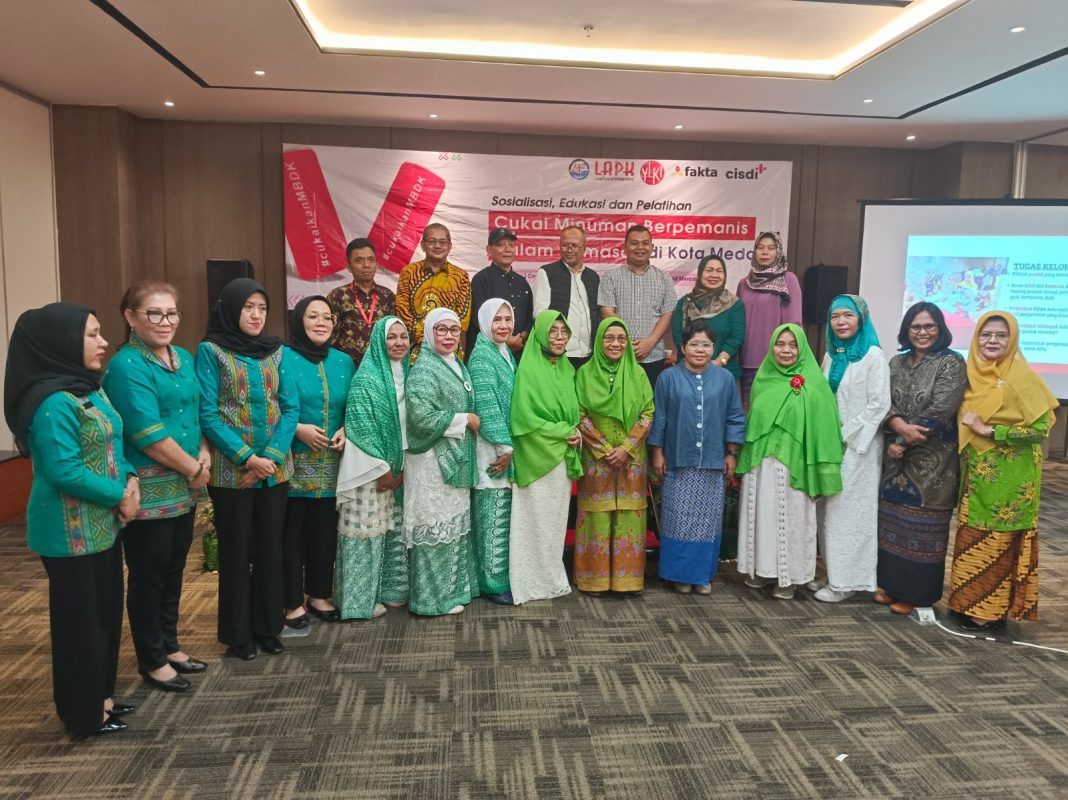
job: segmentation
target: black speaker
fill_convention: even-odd
[[[805,325],[822,326],[826,321],[831,301],[837,296],[847,291],[848,275],[848,267],[821,264],[809,266],[803,276],[802,317]]]
[[[218,298],[223,288],[231,281],[240,278],[254,278],[254,267],[248,259],[207,259],[206,277],[208,308],[211,309]]]

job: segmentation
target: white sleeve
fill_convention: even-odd
[[[449,438],[460,439],[464,438],[467,429],[468,417],[467,413],[457,413],[443,435]]]
[[[543,269],[539,269],[536,276],[534,286],[533,312],[535,316],[548,309],[551,298],[551,292],[546,271]]]
[[[366,484],[389,472],[391,468],[387,462],[366,453],[350,440],[347,440],[340,460],[337,485],[338,505],[342,505],[351,499],[351,492],[358,487]]]

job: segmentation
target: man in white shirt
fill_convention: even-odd
[[[586,247],[586,235],[584,230],[576,225],[563,228],[560,237],[560,260],[541,266],[536,277],[534,287],[534,315],[550,309],[563,313],[572,332],[565,353],[576,369],[587,362],[591,357],[593,340],[600,319],[598,309],[599,277],[592,269],[584,267],[583,261]]]

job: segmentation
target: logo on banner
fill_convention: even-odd
[[[591,171],[589,163],[583,159],[579,158],[573,160],[570,164],[568,170],[572,179],[581,181],[589,177]]]
[[[665,171],[663,165],[657,161],[648,161],[641,165],[639,173],[642,180],[648,185],[657,185],[662,181],[665,175]]]

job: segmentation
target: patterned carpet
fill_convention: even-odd
[[[287,653],[246,663],[224,658],[214,640],[216,576],[201,572],[199,553],[191,557],[183,606],[184,646],[212,666],[183,697],[149,690],[139,681],[128,636],[120,665],[120,699],[139,705],[126,733],[74,745],[64,737],[51,707],[46,588],[41,562],[27,552],[23,527],[0,528],[0,597],[5,623],[0,634],[0,798],[332,798],[420,800],[494,798],[972,798],[976,797],[1061,798],[1068,796],[1068,654],[959,637],[894,616],[865,597],[830,607],[806,597],[787,603],[744,587],[729,567],[709,598],[677,596],[653,578],[639,600],[577,596],[507,610],[478,600],[461,617],[425,620],[394,609],[379,621],[314,627],[306,639],[286,639]],[[1068,465],[1047,468],[1041,532],[1041,622],[1010,627],[1011,636],[1068,650]]]

